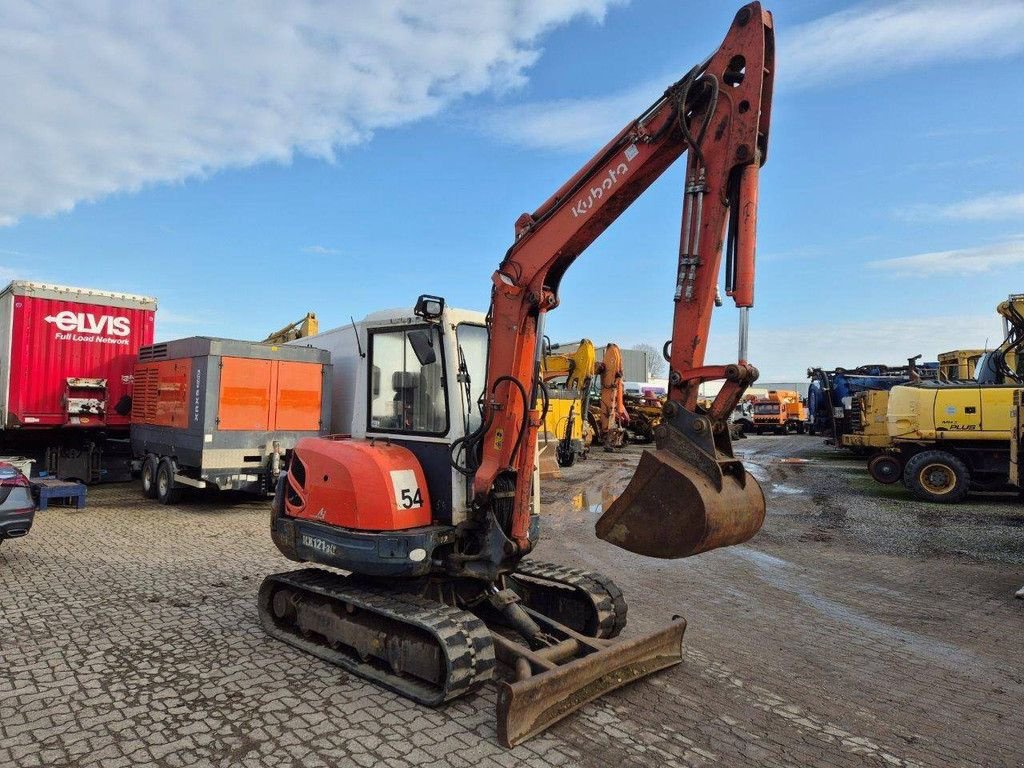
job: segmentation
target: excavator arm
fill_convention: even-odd
[[[993,354],[993,363],[997,373],[1007,382],[1024,383],[1024,366],[1020,363],[1024,357],[1024,294],[1011,294],[1006,301],[1001,302],[997,307],[997,312],[1003,320],[1004,339]]]
[[[596,361],[596,350],[592,342],[588,339],[581,339],[576,348],[571,354],[554,352],[559,346],[552,346],[542,358],[542,375],[545,381],[563,376],[567,377],[564,386],[569,389],[583,389],[588,387],[595,371]]]
[[[473,480],[476,507],[493,510],[502,505],[513,558],[530,551],[530,486],[540,414],[534,407],[539,372],[538,353],[545,313],[557,306],[560,281],[574,260],[679,157],[689,150],[676,284],[669,289],[675,305],[671,341],[665,345],[670,366],[668,404],[657,453],[647,454],[633,483],[598,525],[599,536],[628,549],[661,557],[679,557],[747,539],[759,528],[765,509],[760,489],[732,456],[726,419],[758,372],[746,362],[746,312],[753,304],[755,236],[759,168],[766,159],[774,63],[772,16],[754,1],[739,10],[719,50],[667,89],[654,104],[616,136],[532,214],[523,214],[515,224],[515,241],[494,273],[489,317],[490,343],[479,462]],[[704,358],[722,258],[726,261],[725,288],[741,311],[740,353],[734,365],[706,366]],[[671,475],[685,474],[687,500],[696,493],[704,507],[735,507],[728,520],[666,509],[665,493],[673,493]],[[706,414],[696,412],[699,383],[724,378],[727,384]],[[679,546],[664,547],[665,525],[691,528]],[[645,541],[636,535],[642,526],[654,526]]]
[[[280,344],[319,334],[319,325],[316,313],[308,312],[303,318],[288,325],[268,335],[261,343]]]

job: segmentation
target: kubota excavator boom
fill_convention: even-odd
[[[635,552],[669,559],[745,541],[760,528],[765,510],[762,490],[732,454],[727,418],[757,372],[746,360],[746,311],[752,306],[758,170],[766,157],[774,62],[772,18],[756,1],[740,8],[720,49],[671,87],[532,214],[523,214],[516,223],[515,240],[493,275],[488,315],[447,307],[442,297],[421,295],[414,309],[375,313],[357,324],[302,341],[331,351],[335,374],[334,431],[348,435],[299,441],[278,484],[272,514],[272,539],[287,558],[340,568],[353,575],[312,568],[267,576],[258,592],[261,621],[269,634],[423,704],[438,705],[489,682],[499,661],[509,670],[498,696],[498,735],[507,746],[528,738],[605,692],[680,662],[685,619],[677,618],[661,630],[617,641],[627,617],[623,594],[607,576],[527,559],[540,534],[539,515],[532,505],[536,438],[543,417],[540,408],[543,319],[558,303],[559,283],[577,256],[672,163],[689,150],[676,283],[665,288],[675,307],[671,339],[666,345],[670,388],[664,419],[654,432],[658,450],[644,453],[633,481],[596,524],[599,537]],[[742,313],[739,353],[736,363],[707,367],[704,355],[724,250],[726,290]],[[698,384],[713,378],[727,382],[709,409],[697,408]]]
[[[770,16],[755,2],[740,9],[719,51],[672,86],[532,214],[523,214],[516,223],[516,239],[493,276],[484,430],[475,438],[482,443],[483,459],[474,476],[475,502],[485,509],[514,489],[508,534],[517,554],[529,553],[530,481],[538,422],[530,395],[537,377],[537,352],[544,314],[557,306],[560,280],[577,257],[685,151],[689,151],[671,341],[667,343],[670,385],[666,416],[657,439],[658,453],[646,453],[632,484],[598,523],[599,536],[638,553],[661,557],[679,557],[746,540],[759,528],[765,511],[761,490],[732,454],[727,419],[758,371],[747,362],[747,313],[753,302],[758,173],[766,158],[774,62],[774,40]],[[738,361],[733,365],[705,366],[704,358],[724,244],[725,289],[741,312]],[[720,378],[727,382],[706,414],[695,413],[700,383]],[[682,497],[689,501],[690,510],[673,513],[665,501]]]

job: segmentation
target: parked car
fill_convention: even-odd
[[[0,542],[10,538],[16,538],[26,535],[32,526],[36,505],[33,499],[28,478],[15,466],[6,462],[0,462]]]

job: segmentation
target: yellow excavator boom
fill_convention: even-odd
[[[307,312],[303,318],[284,327],[275,332],[270,334],[264,339],[262,343],[280,344],[315,335],[320,331],[317,317],[314,312]]]

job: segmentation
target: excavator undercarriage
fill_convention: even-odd
[[[657,632],[625,641],[614,640],[626,624],[626,606],[621,592],[611,580],[599,574],[526,559],[490,595],[474,594],[471,584],[458,585],[430,578],[387,584],[315,568],[268,575],[261,586],[258,599],[261,622],[269,635],[426,706],[436,706],[474,691],[494,679],[500,686],[496,717],[499,740],[506,746],[514,746],[603,694],[653,672],[680,663],[685,620],[678,619]]]

